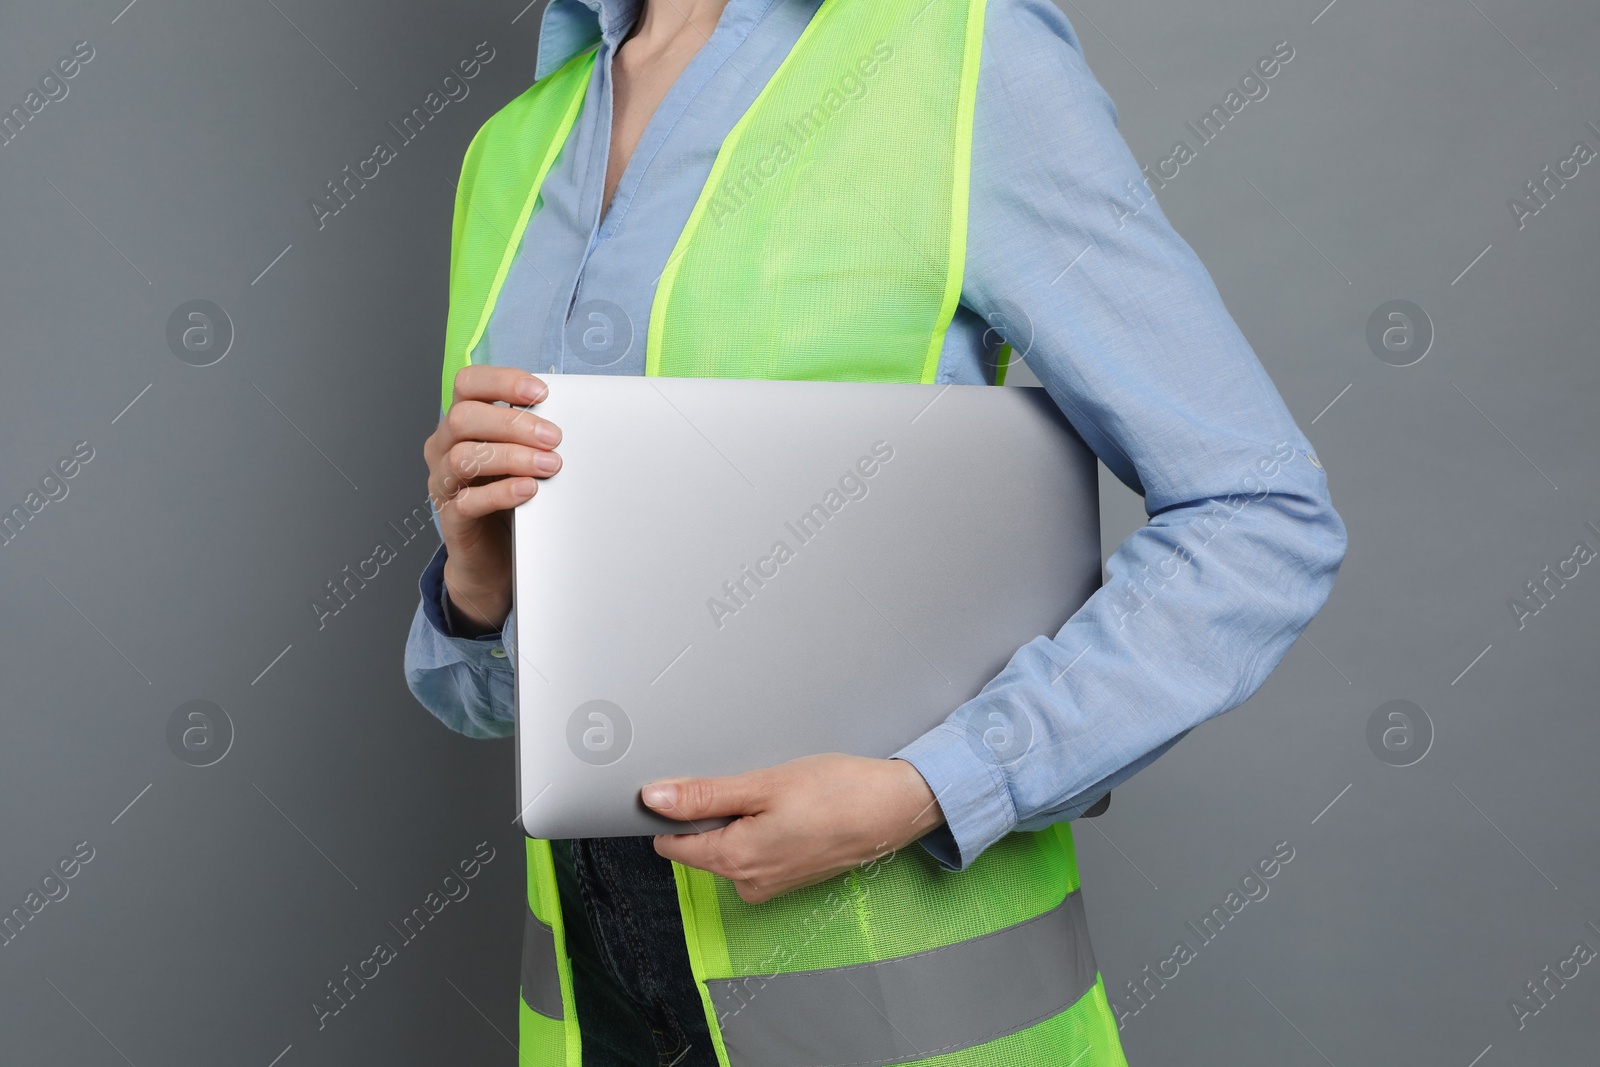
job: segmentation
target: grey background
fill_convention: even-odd
[[[438,726],[404,689],[400,652],[432,534],[413,542],[320,631],[309,603],[425,499],[420,443],[435,422],[453,178],[476,125],[530,81],[539,11],[514,3],[72,2],[0,5],[0,109],[9,110],[80,39],[97,55],[0,155],[0,320],[4,347],[0,505],[9,510],[81,439],[96,455],[0,555],[6,629],[0,652],[0,912],[12,909],[79,840],[96,855],[0,955],[0,1063],[513,1063],[522,865],[508,743],[469,742]],[[1460,0],[1128,5],[1065,2],[1138,160],[1151,165],[1278,40],[1297,56],[1158,196],[1199,254],[1323,460],[1352,541],[1330,604],[1250,703],[1191,735],[1077,834],[1096,949],[1112,992],[1159,960],[1281,840],[1296,852],[1271,885],[1128,1021],[1122,1035],[1133,1064],[1569,1063],[1593,1058],[1600,979],[1588,966],[1520,1030],[1508,1001],[1600,924],[1594,637],[1600,581],[1589,566],[1520,631],[1507,601],[1600,524],[1594,308],[1600,167],[1588,166],[1519,232],[1506,201],[1600,122],[1600,20],[1591,4]],[[497,57],[356,199],[319,231],[306,203],[485,39]],[[499,851],[472,886],[321,1032],[310,1004],[485,839]],[[238,334],[226,359],[201,369],[175,359],[164,336],[172,309],[195,298],[222,305]],[[1364,340],[1369,315],[1393,298],[1419,303],[1438,333],[1427,358],[1403,369],[1379,361]],[[168,750],[167,718],[193,698],[225,707],[237,735],[222,761],[197,769]],[[1367,746],[1368,717],[1396,698],[1422,706],[1436,734],[1422,762],[1394,768]],[[1104,476],[1107,550],[1143,519],[1138,499]]]

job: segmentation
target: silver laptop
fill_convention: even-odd
[[[1095,458],[1041,388],[550,375],[548,398],[535,409],[561,426],[563,467],[514,513],[519,810],[526,834],[542,838],[625,836],[707,829],[726,819],[688,825],[657,816],[638,800],[641,786],[661,777],[734,774],[822,751],[886,757],[936,725],[990,681],[1019,647],[1038,635],[1052,636],[1101,582]]]

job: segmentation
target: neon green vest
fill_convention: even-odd
[[[793,49],[726,140],[658,284],[647,331],[647,375],[931,382],[958,299],[964,262],[972,119],[982,36],[984,0],[824,0]],[[722,1067],[833,1067],[924,1063],[938,1067],[1125,1067],[1117,1030],[1087,938],[1070,827],[1063,822],[1044,831],[1008,834],[962,873],[947,872],[917,844],[808,888],[751,906],[720,876],[673,864],[689,957]],[[596,55],[590,49],[537,83],[484,124],[467,151],[455,209],[442,403],[482,336],[545,179],[581,108]],[[529,839],[519,1063],[539,1067],[581,1067],[583,1054],[550,843]]]

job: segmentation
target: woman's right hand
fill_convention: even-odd
[[[496,404],[526,405],[539,402],[548,394],[542,379],[516,368],[469,364],[455,376],[452,403],[422,450],[429,469],[429,491],[438,514],[447,554],[443,580],[453,614],[485,633],[501,630],[512,603],[512,532],[510,510],[531,498],[537,492],[538,480],[559,471],[561,459],[554,449],[562,437],[559,427],[529,411]]]

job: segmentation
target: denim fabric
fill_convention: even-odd
[[[650,836],[552,841],[552,848],[572,970],[585,1067],[716,1067],[716,1059],[697,986],[692,977],[670,863],[655,852]]]

